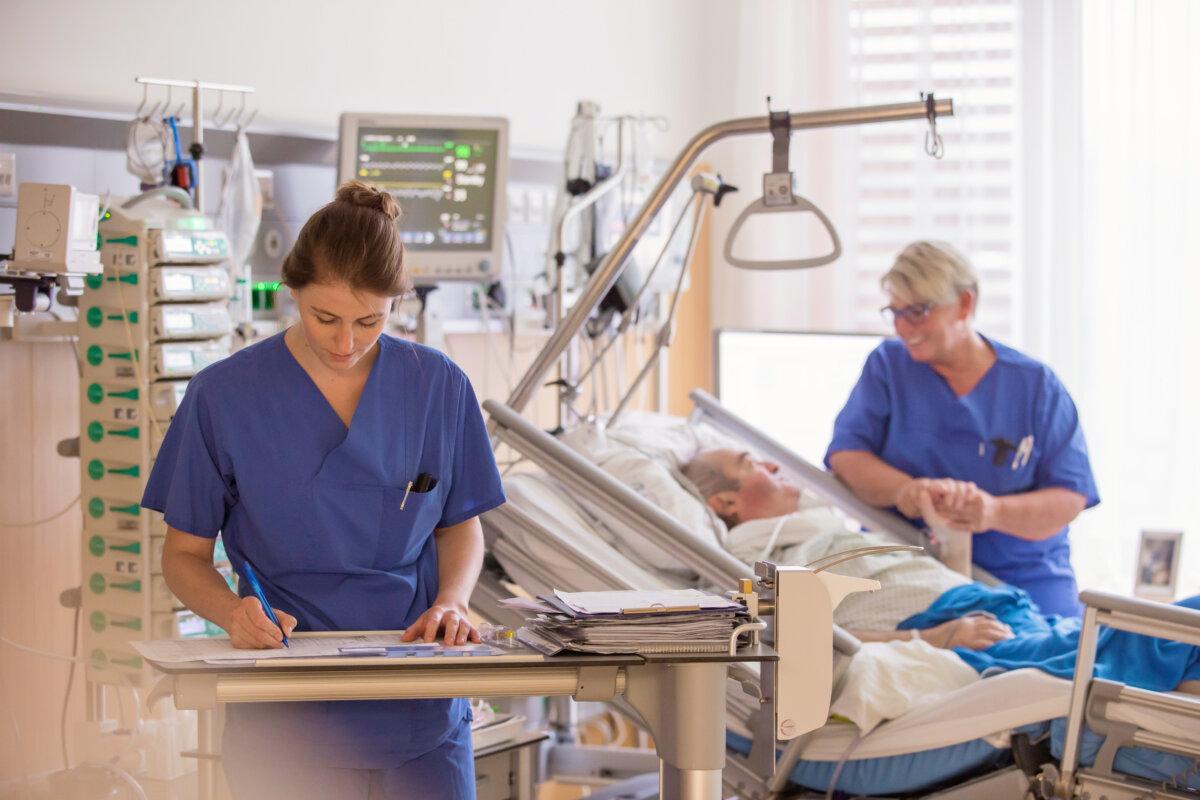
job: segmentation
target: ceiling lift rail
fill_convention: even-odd
[[[507,405],[518,413],[522,413],[541,384],[546,374],[555,364],[598,303],[614,284],[633,249],[691,166],[713,144],[726,138],[770,132],[770,116],[762,115],[717,123],[701,131],[685,146],[586,286],[578,301],[560,322],[547,343],[509,397]],[[935,100],[930,96],[926,101],[793,113],[789,115],[791,130],[797,130],[934,118],[953,115],[953,102],[949,99]],[[494,433],[494,420],[488,425]]]

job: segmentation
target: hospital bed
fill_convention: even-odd
[[[1169,783],[1197,785],[1196,775],[1180,774],[1178,757],[1200,758],[1200,700],[1182,694],[1147,692],[1092,678],[1089,648],[1094,652],[1096,627],[1104,625],[1200,645],[1200,612],[1085,591],[1087,613],[1078,672],[1073,683],[1035,670],[1020,670],[977,681],[859,736],[854,725],[834,723],[780,746],[753,693],[759,678],[749,666],[732,672],[728,694],[729,752],[724,778],[728,788],[745,798],[788,796],[835,789],[855,795],[978,798],[1071,797],[1090,790],[1092,797],[1196,797]],[[486,574],[473,604],[484,614],[509,623],[491,602],[507,595],[505,579],[534,594],[556,589],[582,590],[679,586],[689,581],[702,586],[731,586],[752,571],[713,541],[662,510],[670,503],[651,502],[577,450],[540,430],[502,403],[485,402],[496,437],[540,469],[506,478],[509,502],[482,517],[493,569]],[[856,520],[903,542],[924,543],[923,533],[860,502],[834,478],[727,411],[712,397],[695,391],[689,429],[697,432],[694,443],[708,447],[733,439],[776,462],[798,482]],[[601,753],[605,766],[594,766],[597,775],[632,774],[652,763],[611,749]],[[565,743],[550,753],[548,768],[577,772],[587,761],[582,751]],[[836,629],[833,638],[834,659],[843,668],[860,646],[853,636]],[[674,570],[653,570],[640,556],[656,551]],[[1060,726],[1055,740],[1064,742],[1061,763],[1048,749],[1052,724]],[[1176,754],[1169,773],[1155,766],[1153,753]],[[1104,740],[1084,733],[1084,724]],[[634,432],[626,441],[646,440]]]

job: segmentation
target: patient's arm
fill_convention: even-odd
[[[1194,680],[1190,681],[1184,681],[1176,687],[1175,691],[1188,694],[1196,695],[1200,695],[1200,680]]]
[[[979,615],[970,615],[951,620],[931,628],[922,629],[917,632],[918,637],[936,647],[951,649],[957,647],[963,647],[974,650],[986,649],[998,642],[1013,637],[1012,631],[1006,624],[990,617]],[[883,642],[912,639],[913,635],[911,630],[897,631],[879,631],[851,630],[850,633],[865,642]]]

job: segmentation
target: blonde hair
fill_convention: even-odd
[[[939,304],[956,302],[963,291],[971,291],[977,300],[979,293],[979,282],[977,274],[967,258],[955,248],[945,242],[917,241],[907,246],[897,257],[892,267],[881,279],[881,285],[884,290],[893,292],[903,300],[914,303],[935,303]]]

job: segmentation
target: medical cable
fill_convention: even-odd
[[[61,510],[50,516],[30,522],[16,523],[12,523],[0,521],[0,528],[31,528],[46,524],[55,520],[67,513],[76,503],[80,501],[82,494],[75,497],[65,506]]]
[[[72,655],[68,656],[44,651],[15,642],[0,635],[0,643],[8,646],[12,648],[42,657],[54,660],[76,663],[84,663],[86,659]]]
[[[600,354],[602,358],[615,342],[627,329],[633,318],[634,311],[638,308],[642,298],[648,288],[653,277],[668,252],[676,234],[683,222],[688,216],[689,207],[700,191],[694,189],[677,218],[665,240],[660,252],[622,316],[620,323],[615,334],[607,340]],[[596,365],[595,360],[578,379],[580,383],[586,380]],[[686,258],[681,268],[686,274],[687,262]],[[699,218],[695,225],[699,228]]]
[[[76,605],[72,630],[72,650],[71,655],[72,659],[69,669],[66,688],[64,694],[60,720],[60,736],[63,764],[64,770],[70,770],[70,764],[67,746],[66,724],[70,698],[77,664],[79,663],[78,654],[79,632],[81,613],[81,603]]]
[[[924,548],[912,545],[875,545],[840,552],[824,556],[808,563],[803,566],[816,572],[820,572],[839,564],[865,556],[895,552],[922,552]]]
[[[834,771],[831,776],[825,797],[826,800],[832,800],[835,792],[837,783],[846,764],[852,754],[866,737],[866,734],[856,734],[839,759]]]
[[[787,521],[793,517],[798,512],[793,512],[780,517],[774,526],[771,534],[766,544],[754,561],[760,561],[766,560],[771,553],[780,534]]]
[[[170,144],[167,130],[160,120],[142,116],[131,123],[126,137],[126,169],[144,184],[158,185],[163,182],[166,157]]]

